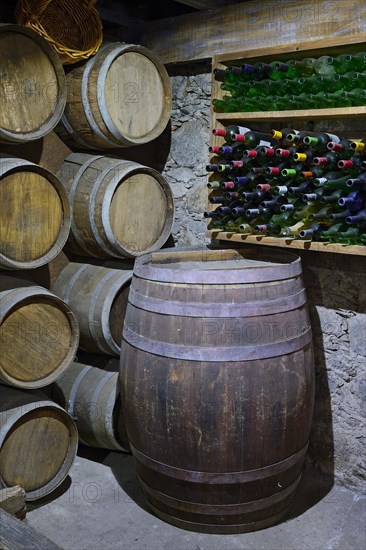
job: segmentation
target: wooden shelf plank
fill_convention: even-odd
[[[243,243],[265,245],[291,249],[296,250],[309,250],[314,251],[347,254],[362,256],[366,256],[366,246],[347,245],[336,243],[326,243],[296,239],[267,237],[213,230],[206,231],[206,236],[212,239]]]
[[[312,120],[321,119],[339,119],[357,116],[358,117],[366,117],[366,106],[359,106],[355,107],[347,107],[333,108],[315,109],[295,110],[273,111],[249,112],[219,113],[215,112],[216,119],[223,123],[239,120],[243,121],[244,120],[249,121],[254,120],[257,122],[262,121],[279,120],[283,121],[298,120],[304,120],[308,119]]]

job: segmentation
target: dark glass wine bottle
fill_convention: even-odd
[[[304,144],[311,147],[317,151],[321,152],[327,149],[327,145],[329,142],[333,142],[337,143],[341,141],[341,138],[336,135],[328,133],[323,132],[315,135],[305,135],[303,139]]]
[[[269,146],[277,141],[270,136],[271,135],[260,132],[254,131],[249,131],[244,134],[236,133],[232,134],[232,141],[238,141],[244,143],[246,147],[251,148],[249,147],[254,147],[258,145],[265,146]]]
[[[351,224],[358,224],[366,221],[366,209],[364,208],[363,210],[359,210],[356,214],[350,215],[346,217],[346,223]]]
[[[316,240],[319,236],[320,232],[326,229],[329,225],[329,223],[327,224],[323,222],[316,222],[311,225],[311,226],[302,228],[299,232],[299,237],[302,239]]]
[[[250,131],[248,128],[240,126],[234,125],[230,125],[224,128],[213,128],[212,133],[216,136],[225,137],[226,141],[231,144],[233,134],[234,135],[243,135],[249,131]]]
[[[347,197],[341,197],[337,203],[341,206],[345,206],[349,209],[354,212],[360,210],[364,204],[365,200],[365,198],[364,194],[359,192],[360,191],[356,191],[348,194]]]

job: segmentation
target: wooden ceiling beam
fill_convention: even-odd
[[[307,43],[339,38],[343,43],[364,42],[366,34],[366,3],[362,0],[309,0],[305,3],[300,0],[261,0],[250,0],[213,10],[197,12],[148,22],[135,29],[140,44],[152,50],[164,64],[185,63],[209,59],[216,55],[250,51],[262,48],[293,45],[296,50],[296,43]]]

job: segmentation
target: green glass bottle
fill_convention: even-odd
[[[344,91],[340,96],[342,100],[347,101],[350,106],[361,106],[366,104],[366,89],[356,88],[351,91]]]
[[[363,233],[362,229],[356,226],[354,227],[348,227],[348,229],[344,231],[340,231],[336,234],[329,238],[330,242],[337,243],[337,242],[345,244],[361,244],[361,236]]]
[[[365,52],[360,52],[356,54],[341,54],[335,57],[329,56],[322,56],[315,60],[313,64],[315,71],[319,74],[329,74],[333,73],[344,74],[352,70],[359,71],[366,71],[366,56]]]
[[[296,220],[303,220],[312,219],[309,217],[317,213],[322,209],[322,205],[318,203],[312,203],[310,204],[305,204],[302,209],[295,210],[293,213],[293,218]]]
[[[313,181],[314,186],[319,187],[323,187],[323,188],[331,190],[331,189],[349,191],[349,186],[347,186],[347,182],[349,178],[349,176],[339,177],[336,179],[329,179],[328,180],[326,176],[325,177],[315,178]]]
[[[328,241],[339,233],[339,232],[346,231],[348,228],[346,224],[342,222],[337,223],[331,225],[331,226],[324,230],[319,232],[319,239],[322,241]]]
[[[274,80],[293,79],[297,77],[302,77],[309,76],[315,72],[312,58],[306,58],[301,60],[289,60],[284,64],[279,61],[274,66],[274,70],[268,74],[270,79]],[[283,69],[286,67],[286,70]]]
[[[276,214],[273,214],[271,218],[270,219],[270,223],[274,225],[284,227],[293,225],[296,221],[293,216],[293,213],[290,211],[287,211]]]

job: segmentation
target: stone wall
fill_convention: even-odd
[[[316,368],[316,400],[308,460],[344,485],[362,492],[366,491],[365,482],[365,404],[366,392],[365,366],[366,356],[366,296],[365,281],[366,265],[365,258],[305,251],[301,253],[313,330]],[[170,152],[163,172],[173,189],[176,207],[176,219],[173,230],[175,245],[201,244],[209,241],[205,237],[206,222],[202,215],[207,203],[207,173],[205,169],[209,156],[210,107],[211,75],[207,73],[190,76],[171,76],[173,93],[172,127]]]

